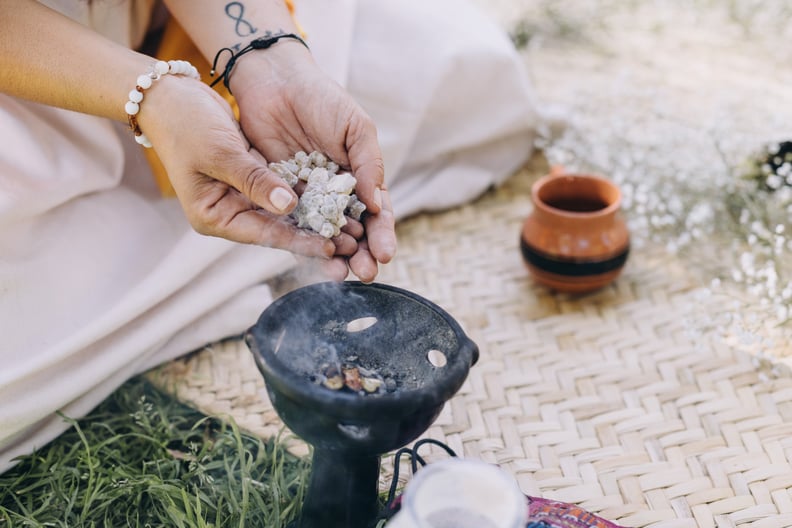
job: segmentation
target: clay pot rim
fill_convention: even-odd
[[[615,183],[608,179],[598,175],[590,173],[559,173],[554,170],[548,174],[535,181],[531,187],[531,195],[534,206],[546,212],[569,218],[596,218],[613,214],[621,208],[622,194],[620,189]],[[616,194],[616,198],[607,207],[593,211],[571,211],[554,207],[539,199],[539,192],[548,182],[552,181],[560,179],[595,181],[613,190]]]

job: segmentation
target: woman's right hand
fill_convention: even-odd
[[[297,204],[297,195],[280,177],[268,169],[266,161],[249,143],[241,131],[227,102],[202,82],[185,77],[164,75],[147,91],[138,116],[138,123],[151,142],[166,169],[188,221],[197,232],[234,241],[282,249],[301,255],[327,259],[344,254],[350,255],[357,251],[357,243],[354,237],[344,233],[332,241],[296,226],[287,215]]]

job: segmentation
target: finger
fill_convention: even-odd
[[[349,258],[349,268],[362,282],[369,283],[374,280],[378,272],[378,267],[377,262],[370,252],[366,240],[361,240],[358,245],[358,250],[354,255]]]
[[[247,140],[244,135],[241,137],[245,138],[246,144],[248,151],[253,158],[258,162],[268,167],[268,162],[264,155],[250,144]],[[241,128],[240,131],[241,134]]]
[[[339,282],[345,279],[349,273],[349,269],[345,258],[341,257],[337,257],[330,259],[320,259],[301,257],[297,257],[299,272],[299,276],[306,282],[316,282],[330,280]]]
[[[242,243],[253,244],[287,250],[294,253],[313,257],[330,258],[337,250],[332,241],[298,228],[286,218],[275,216],[268,212],[256,209],[247,198],[234,189],[229,188],[222,196],[192,214],[188,214],[188,219],[196,231],[202,234],[220,237]]]
[[[347,217],[347,224],[342,228],[342,232],[346,233],[353,237],[353,238],[357,240],[363,237],[365,230],[363,224],[359,221],[349,217]]]
[[[325,274],[333,280],[338,281],[342,281],[349,275],[349,269],[347,259],[343,257],[335,257],[329,260],[322,260],[318,261],[319,265],[324,269]]]
[[[382,189],[382,199],[383,206],[380,212],[375,215],[368,215],[366,219],[366,234],[369,250],[375,260],[381,263],[387,263],[391,261],[395,254],[397,249],[397,243],[395,231],[395,218],[387,189]]]
[[[332,238],[332,241],[335,245],[335,256],[353,256],[358,249],[357,239],[346,233],[342,233],[337,236]]]
[[[373,214],[378,214],[382,206],[381,188],[384,183],[384,165],[375,127],[372,120],[361,111],[351,121],[347,134],[346,143],[351,170],[357,181],[355,191],[358,197],[367,207],[368,211]]]
[[[281,177],[269,169],[261,156],[256,157],[248,151],[238,151],[234,153],[225,153],[222,162],[214,164],[214,169],[207,175],[232,186],[248,198],[259,207],[276,214],[286,214],[292,211],[297,204],[298,200],[297,195]]]

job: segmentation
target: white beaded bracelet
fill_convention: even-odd
[[[145,90],[151,87],[153,81],[159,80],[162,76],[167,74],[188,76],[200,81],[200,76],[197,70],[193,65],[186,61],[180,60],[171,60],[169,61],[158,61],[152,65],[151,70],[147,73],[138,76],[135,88],[129,92],[129,99],[125,105],[125,110],[128,115],[129,124],[134,134],[136,142],[144,147],[149,148],[153,147],[151,143],[141,130],[137,122],[137,117],[144,94]]]

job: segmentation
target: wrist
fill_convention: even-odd
[[[129,115],[130,126],[137,142],[146,147],[152,147],[149,139],[159,135],[158,130],[163,123],[167,123],[174,108],[180,108],[184,99],[190,95],[184,90],[189,90],[190,84],[203,87],[195,68],[185,61],[169,61],[170,67],[167,73],[151,74],[143,74],[137,78],[137,85],[130,92],[130,101],[134,101],[132,96],[138,94],[137,112]],[[143,77],[150,77],[150,81],[143,85],[139,84]],[[126,102],[125,111],[130,112],[130,102]],[[157,65],[162,65],[163,61],[158,61]]]
[[[254,49],[242,55],[238,56],[227,80],[229,88],[236,97],[240,96],[251,87],[261,84],[263,78],[275,84],[282,82],[307,64],[314,64],[313,56],[305,44],[295,38],[282,38],[270,47],[263,49]]]

